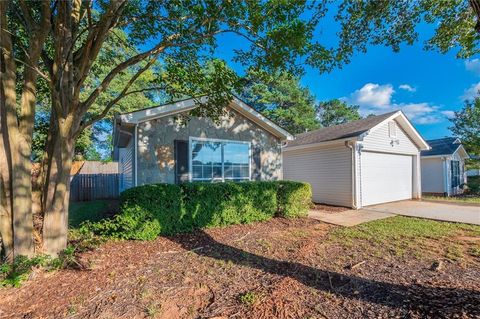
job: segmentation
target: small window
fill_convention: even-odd
[[[394,121],[392,121],[388,123],[389,135],[389,137],[394,138],[396,138],[397,134],[396,136],[396,122]]]

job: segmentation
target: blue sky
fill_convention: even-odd
[[[380,114],[396,109],[402,109],[420,132],[427,140],[452,135],[448,129],[450,125],[448,118],[452,116],[452,112],[462,108],[464,98],[473,96],[480,87],[480,59],[461,60],[455,57],[455,49],[446,54],[423,50],[423,42],[431,32],[431,28],[425,25],[419,29],[420,39],[414,46],[404,46],[399,53],[395,53],[389,48],[377,46],[370,46],[367,53],[357,53],[349,64],[328,74],[320,74],[317,70],[309,69],[301,80],[302,85],[308,87],[319,101],[341,98],[352,104],[360,105],[361,114],[366,115],[371,113]],[[231,49],[239,46],[239,38],[226,36],[220,39],[217,51],[218,57],[230,61],[232,54]],[[322,33],[323,41],[334,43],[335,39],[335,22],[326,20],[323,30],[333,30],[328,34]],[[234,69],[238,69],[237,65],[230,63]]]

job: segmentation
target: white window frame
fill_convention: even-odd
[[[188,157],[189,161],[189,182],[196,181],[208,181],[215,182],[222,181],[220,182],[231,181],[239,178],[225,178],[224,157],[223,144],[221,148],[222,164],[222,177],[217,179],[203,178],[193,178],[193,172],[192,149],[192,145],[194,141],[203,142],[225,143],[229,143],[244,144],[248,145],[248,158],[249,174],[248,178],[242,178],[242,180],[249,181],[251,180],[252,172],[252,151],[251,142],[247,141],[220,139],[212,138],[194,137],[189,136],[189,143],[188,147],[189,151]]]

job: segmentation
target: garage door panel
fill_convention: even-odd
[[[380,203],[402,200],[412,199],[412,187],[413,165],[412,156],[393,154],[370,152],[362,152],[361,157],[361,194],[363,206],[372,205]]]

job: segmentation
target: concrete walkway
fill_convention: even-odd
[[[390,217],[397,215],[401,215],[436,220],[480,225],[480,206],[470,206],[459,204],[425,201],[399,201],[366,207],[359,210],[348,210],[336,213],[326,213],[321,211],[313,210],[309,211],[309,217],[315,219],[332,224],[349,227],[367,222]]]
[[[473,224],[480,225],[480,205],[476,206],[469,206],[460,204],[456,205],[452,203],[446,203],[426,201],[401,201],[372,206],[370,206],[364,209],[375,212],[395,214],[437,220]]]
[[[325,213],[321,211],[313,210],[310,211],[308,217],[315,219],[331,224],[349,227],[357,225],[363,223],[376,220],[390,217],[395,216],[395,214],[361,209],[359,210],[349,210],[341,212],[335,213]]]

